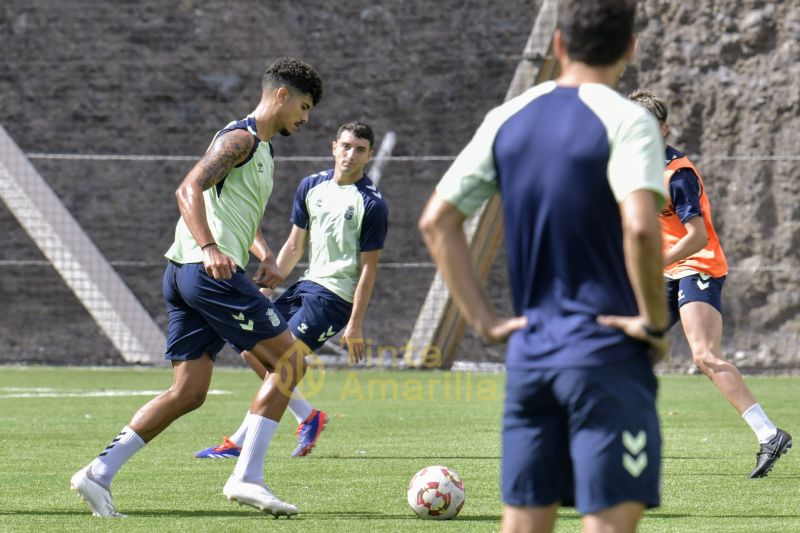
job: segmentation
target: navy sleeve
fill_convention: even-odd
[[[702,216],[702,212],[700,206],[700,188],[699,181],[693,170],[686,168],[677,170],[670,179],[669,188],[669,192],[674,210],[684,224],[690,219],[696,216]]]
[[[360,252],[379,250],[383,248],[386,235],[388,231],[388,207],[386,203],[382,201],[371,201],[365,207],[365,211],[360,238]]]
[[[235,168],[240,168],[249,162],[258,148],[261,141],[257,136],[252,134],[252,131],[248,128],[248,124],[251,118],[251,116],[242,120],[231,122],[224,128],[217,133],[212,141],[212,143],[225,134],[232,131],[240,129],[247,131],[253,136],[253,145],[246,159],[236,165]],[[273,155],[271,142],[270,147],[271,156]]]
[[[292,223],[304,230],[308,230],[309,216],[305,200],[309,190],[310,182],[309,178],[304,178],[300,184],[297,191],[292,209],[291,218]]]

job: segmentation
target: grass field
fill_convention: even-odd
[[[503,376],[491,374],[329,371],[306,391],[314,403],[330,412],[331,421],[316,450],[307,458],[289,459],[294,444],[295,419],[287,415],[269,451],[265,476],[275,493],[300,507],[301,515],[280,521],[226,501],[220,491],[234,464],[232,460],[194,460],[191,452],[212,444],[238,427],[256,384],[255,377],[245,370],[218,369],[211,386],[221,394],[210,395],[201,409],[181,419],[134,457],[115,478],[113,490],[118,509],[131,517],[123,520],[93,519],[84,503],[69,489],[69,477],[98,453],[141,405],[157,391],[169,387],[171,372],[156,370],[0,367],[0,531],[249,531],[262,530],[312,532],[496,531],[499,526],[499,431]],[[796,451],[782,458],[768,479],[748,480],[757,446],[751,431],[702,376],[662,377],[660,407],[664,441],[663,506],[646,514],[640,532],[731,532],[800,531],[800,462]],[[452,522],[424,522],[415,517],[405,503],[405,485],[418,468],[442,463],[456,470],[466,482],[467,502],[460,516]],[[800,378],[748,378],[748,382],[773,420],[800,437],[800,415],[796,409]],[[561,511],[557,531],[579,531],[579,518],[570,510]]]

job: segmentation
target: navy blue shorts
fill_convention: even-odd
[[[209,352],[213,360],[226,341],[239,352],[250,349],[260,341],[277,336],[287,329],[286,322],[270,301],[261,294],[258,288],[239,267],[230,280],[216,280],[207,274],[202,263],[179,264],[169,261],[163,279],[163,291],[168,314],[167,348],[164,359],[177,361],[197,359],[205,352]]]
[[[301,280],[289,287],[274,303],[276,308],[288,322],[294,336],[303,341],[313,352],[322,346],[329,338],[333,336],[346,326],[351,316],[352,304],[343,299],[324,287],[314,282],[306,280]]]
[[[529,370],[508,370],[502,436],[502,463],[501,486],[503,503],[515,506],[547,506],[559,502],[565,506],[573,506],[582,514],[595,513],[627,501],[643,502],[648,508],[660,504],[661,440],[656,405],[657,382],[647,358],[635,356],[609,365],[580,368]]]
[[[670,327],[680,320],[679,308],[689,302],[703,302],[713,306],[722,314],[721,292],[726,276],[713,278],[705,274],[694,274],[678,279],[667,279],[666,283],[668,308],[670,313]]]

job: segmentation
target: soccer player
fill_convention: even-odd
[[[427,246],[464,317],[488,341],[508,340],[506,397],[503,416],[501,482],[504,531],[552,531],[559,505],[574,505],[581,514],[584,531],[633,532],[645,507],[659,505],[660,431],[656,408],[657,382],[651,365],[665,354],[668,321],[661,270],[661,239],[657,216],[665,194],[661,173],[663,146],[654,117],[613,90],[634,49],[635,0],[561,0],[553,48],[562,70],[558,80],[542,83],[489,112],[480,127],[438,184],[421,217],[420,227]],[[463,230],[464,220],[498,191],[502,199],[508,267],[516,318],[498,318],[481,288]]]
[[[162,284],[168,313],[166,359],[173,363],[173,385],[140,409],[98,457],[72,476],[71,485],[83,497],[96,517],[124,516],[115,509],[110,490],[114,475],[128,459],[178,418],[203,404],[209,387],[216,354],[227,341],[242,351],[247,350],[265,366],[275,370],[264,380],[251,403],[247,436],[232,474],[222,490],[227,498],[272,514],[289,516],[299,512],[295,506],[275,498],[263,481],[263,468],[267,449],[289,400],[289,393],[305,373],[304,351],[272,304],[260,294],[258,286],[275,287],[281,280],[275,259],[263,239],[256,239],[273,183],[273,149],[270,141],[277,132],[287,137],[308,121],[309,113],[322,97],[322,81],[312,67],[294,58],[281,58],[268,67],[263,77],[260,103],[248,117],[231,123],[216,134],[206,153],[184,178],[175,193],[181,214],[175,233],[175,241],[165,255],[169,259]],[[251,247],[261,261],[253,282],[243,273]]]
[[[668,306],[670,311],[670,327],[680,320],[692,352],[693,362],[712,382],[741,415],[754,432],[760,444],[756,457],[756,466],[749,478],[765,477],[777,461],[792,445],[792,436],[772,423],[745,383],[738,369],[723,357],[721,350],[722,339],[721,292],[728,270],[727,262],[712,222],[711,209],[705,186],[699,172],[684,154],[667,144],[664,180],[669,194],[666,208],[659,215],[662,231],[664,251],[664,274],[666,278]],[[651,92],[639,90],[630,95],[630,99],[652,113],[658,121],[664,140],[670,134],[667,102]]]
[[[309,242],[309,265],[303,277],[273,302],[276,308],[288,322],[294,336],[307,346],[309,353],[318,349],[331,337],[344,328],[342,339],[357,363],[365,354],[362,326],[376,278],[378,261],[388,228],[388,209],[386,201],[364,170],[373,153],[374,134],[369,125],[359,122],[347,122],[340,127],[332,144],[335,167],[304,178],[299,185],[292,210],[292,229],[277,258],[278,271],[282,278],[287,277],[302,257]],[[298,420],[298,444],[291,457],[303,456],[310,453],[327,421],[327,415],[311,406],[299,391],[295,389],[289,402],[289,408]],[[231,438],[225,437],[222,444],[196,453],[197,458],[238,457],[247,432],[247,417]],[[267,370],[250,352],[243,352],[242,357],[263,380]]]

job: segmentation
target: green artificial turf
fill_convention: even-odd
[[[239,426],[257,384],[255,375],[246,370],[216,369],[211,388],[221,393],[209,395],[204,406],[176,422],[121,469],[112,487],[117,508],[130,518],[105,520],[92,517],[84,503],[69,488],[70,475],[94,458],[153,394],[104,396],[98,394],[164,390],[172,383],[170,370],[0,367],[0,531],[252,531],[264,529],[301,532],[420,531],[495,531],[499,529],[499,432],[504,378],[502,374],[339,370],[316,375],[305,388],[310,401],[332,417],[314,452],[306,458],[291,459],[296,421],[287,413],[270,448],[264,478],[278,496],[300,507],[300,516],[277,520],[249,508],[229,503],[220,493],[235,460],[195,460],[192,452],[215,444]],[[800,531],[800,467],[793,452],[781,459],[767,479],[748,480],[757,445],[752,432],[705,378],[699,376],[661,377],[660,406],[664,445],[662,507],[648,512],[640,525],[641,532]],[[459,517],[451,522],[430,522],[417,519],[405,502],[406,485],[417,469],[441,463],[457,471],[465,481],[468,499]],[[800,379],[771,377],[747,380],[772,420],[800,436],[800,417],[796,408]],[[579,518],[570,510],[561,510],[556,531],[579,531]]]

